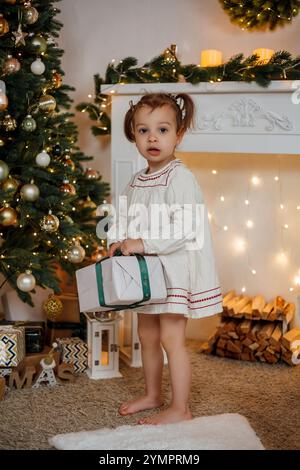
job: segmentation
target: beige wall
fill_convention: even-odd
[[[179,57],[183,63],[199,63],[200,50],[211,48],[221,49],[225,60],[242,51],[247,57],[257,46],[279,50],[286,49],[295,56],[299,54],[300,24],[300,14],[290,25],[273,32],[246,32],[231,24],[217,0],[209,2],[202,0],[89,0],[63,0],[58,6],[62,12],[60,18],[64,24],[59,43],[64,50],[63,65],[66,74],[65,81],[77,89],[73,95],[75,104],[87,99],[87,95],[93,92],[93,74],[100,73],[103,77],[108,62],[112,59],[120,60],[128,55],[136,57],[140,66],[172,43],[177,44]],[[279,294],[295,299],[288,290],[296,268],[300,269],[300,263],[297,236],[300,230],[300,220],[293,204],[300,203],[297,182],[299,173],[300,159],[294,156],[282,160],[282,172],[285,198],[293,198],[286,214],[292,229],[286,242],[291,244],[292,265],[279,267],[271,256],[280,248],[279,218],[282,214],[275,212],[278,199],[278,187],[274,187],[273,174],[278,167],[278,158],[274,156],[251,156],[205,155],[195,154],[182,156],[185,162],[195,172],[204,191],[209,209],[215,214],[218,224],[229,224],[233,230],[225,234],[212,223],[213,233],[222,284],[225,291],[235,285],[237,289],[246,284],[250,295],[263,293],[267,296],[276,283]],[[255,282],[247,270],[245,256],[230,251],[232,233],[238,234],[243,232],[244,208],[241,202],[246,197],[243,182],[248,175],[260,171],[264,176],[265,185],[262,193],[253,193],[256,199],[252,218],[256,217],[259,228],[251,241],[253,262],[260,268]],[[80,129],[80,144],[83,151],[95,157],[93,166],[99,169],[105,181],[110,181],[110,163],[109,138],[94,138],[90,132],[87,115],[76,113],[76,121]],[[203,338],[207,336],[219,319],[214,318],[189,321],[188,336]],[[222,207],[217,198],[220,192],[227,194],[230,198]],[[219,168],[222,175],[217,179],[211,178],[211,166]],[[269,245],[271,225],[274,236]],[[267,267],[264,260],[267,252]]]

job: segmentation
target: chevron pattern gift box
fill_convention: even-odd
[[[25,327],[2,326],[0,328],[0,367],[15,367],[22,361],[25,356]]]
[[[77,337],[71,338],[63,338],[57,339],[57,342],[61,351],[61,359],[63,363],[73,364],[75,373],[80,373],[84,372],[87,367],[88,349],[87,345],[84,341]]]

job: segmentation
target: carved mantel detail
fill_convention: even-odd
[[[226,110],[212,114],[208,113],[198,117],[196,124],[196,129],[191,133],[197,133],[203,130],[211,130],[222,131],[224,126],[228,120],[231,127],[253,128],[256,127],[258,121],[262,119],[267,122],[265,129],[266,131],[270,132],[278,128],[285,131],[290,131],[294,128],[293,124],[287,116],[263,109],[253,98],[248,99],[244,98],[240,98],[231,104],[230,104]]]

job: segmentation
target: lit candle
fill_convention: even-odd
[[[204,50],[202,51],[201,52],[201,67],[217,66],[222,64],[222,52],[218,50]]]
[[[253,50],[253,54],[255,54],[258,56],[258,60],[261,62],[267,63],[271,58],[273,55],[275,51],[271,49],[262,48],[258,48],[258,49]]]

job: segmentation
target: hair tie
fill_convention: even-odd
[[[135,107],[135,104],[134,106],[132,99],[131,101],[130,99],[129,104],[131,111],[133,111]]]

